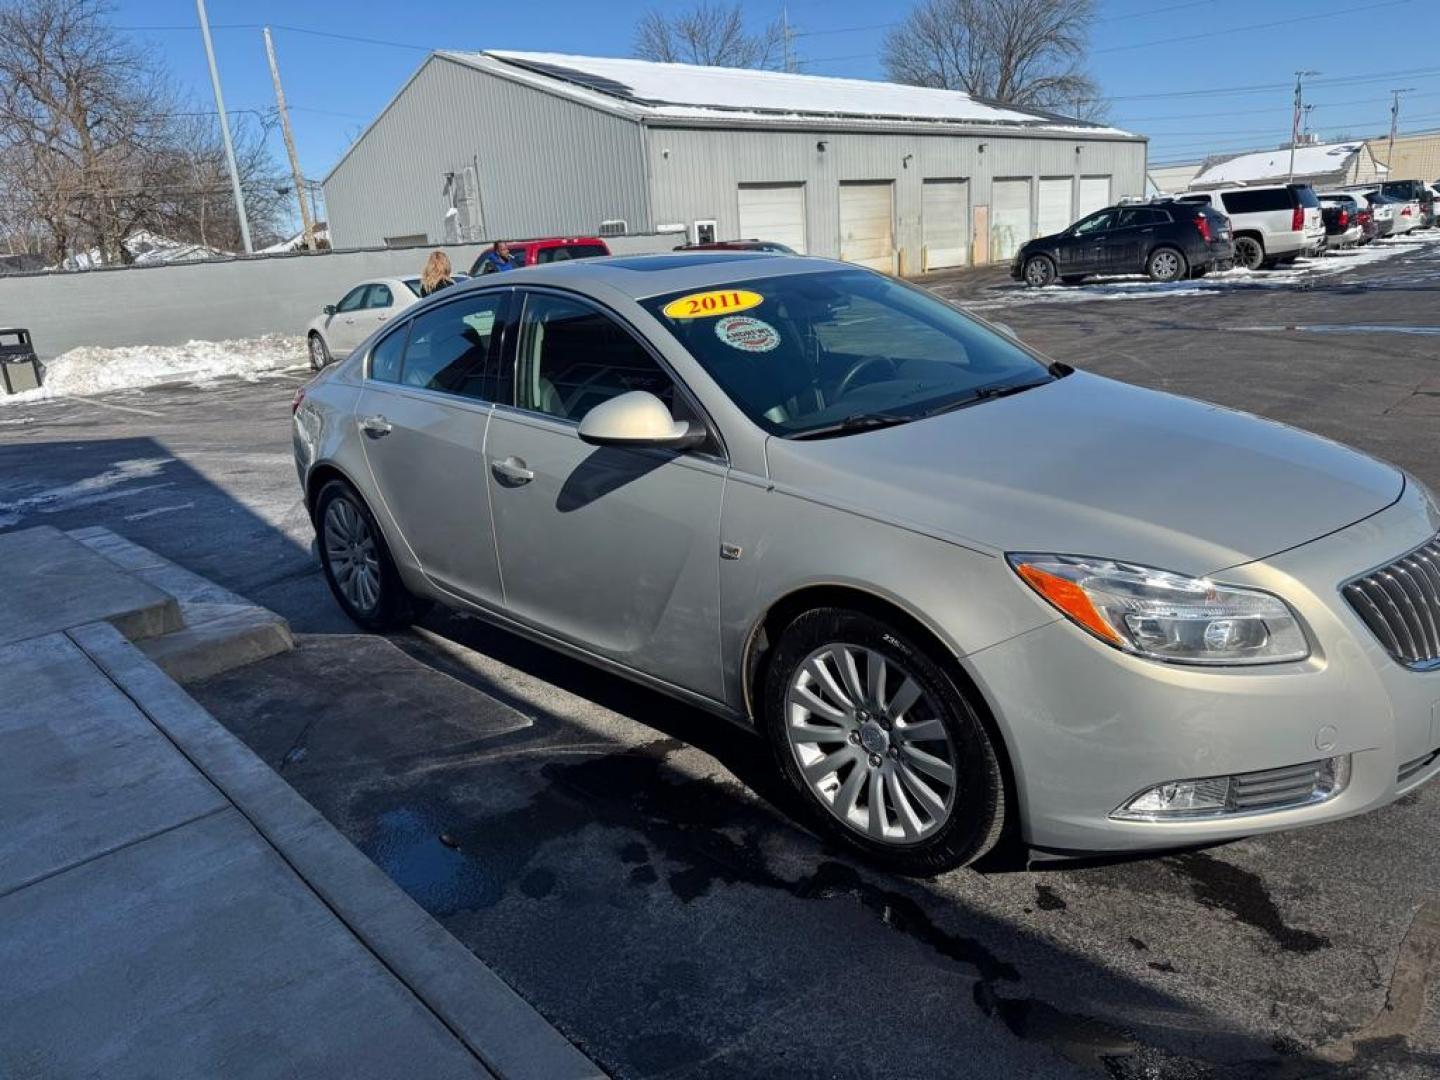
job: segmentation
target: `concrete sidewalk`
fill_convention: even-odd
[[[169,610],[174,601],[118,579],[90,588],[110,570],[78,580],[52,559],[49,574],[66,586],[65,614],[15,612],[11,595],[0,596],[0,624],[40,630],[0,649],[0,1077],[296,1076],[569,1078],[604,1075],[484,965],[439,926],[115,627],[159,629],[165,622],[136,617],[136,610]],[[11,549],[35,550],[36,536],[0,534],[0,565]],[[89,614],[80,625],[54,626]]]

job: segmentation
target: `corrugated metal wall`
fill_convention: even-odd
[[[633,233],[649,229],[641,132],[638,123],[540,92],[438,56],[432,58],[327,179],[324,187],[333,244],[337,247],[379,245],[388,237],[424,235],[432,242],[595,232],[604,220],[625,220]],[[479,206],[465,209],[447,227],[446,208],[463,201],[465,168],[475,167],[479,181]],[[455,174],[453,201],[445,174]],[[468,235],[458,231],[470,220]]]
[[[1031,178],[1031,223],[1036,220],[1039,177],[1073,177],[1077,204],[1079,176],[1112,176],[1111,199],[1143,194],[1146,151],[1143,141],[1025,135],[874,134],[815,131],[734,131],[654,127],[647,131],[656,227],[714,218],[721,238],[738,236],[738,184],[760,182],[805,182],[807,243],[811,255],[840,256],[838,191],[844,181],[891,180],[895,185],[895,234],[902,272],[912,275],[921,271],[922,239],[921,210],[922,182],[927,179],[968,179],[971,207],[988,206],[993,178]]]
[[[1386,178],[1397,180],[1419,180],[1433,184],[1440,180],[1440,131],[1421,135],[1400,136],[1395,140],[1393,168]],[[1388,138],[1370,140],[1367,144],[1373,155],[1381,164],[1385,164],[1389,151]]]

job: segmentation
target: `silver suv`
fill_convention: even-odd
[[[1319,200],[1308,184],[1287,184],[1274,186],[1225,188],[1183,195],[1180,201],[1212,206],[1231,218],[1236,265],[1253,270],[1292,262],[1299,256],[1317,253],[1325,246],[1326,236]]]

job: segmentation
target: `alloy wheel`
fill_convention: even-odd
[[[1263,250],[1257,241],[1249,237],[1242,237],[1234,242],[1234,256],[1237,263],[1247,269],[1253,270],[1259,268],[1263,261]]]
[[[380,564],[375,535],[363,514],[346,497],[334,498],[326,509],[323,532],[326,556],[332,577],[347,601],[359,612],[368,614],[378,608],[381,590]]]
[[[956,748],[937,705],[911,671],[873,648],[832,642],[814,651],[796,668],[786,692],[784,728],[792,755],[808,787],[833,816],[869,840],[896,845],[914,844],[928,837],[945,824],[954,808],[958,776]]]
[[[1037,287],[1047,286],[1053,278],[1053,272],[1048,259],[1036,257],[1029,260],[1024,269],[1024,274],[1027,284]]]
[[[309,357],[312,370],[319,371],[326,365],[325,347],[318,335],[312,335],[309,339]]]
[[[1162,281],[1171,281],[1179,276],[1180,268],[1179,257],[1174,252],[1163,250],[1154,255],[1151,261],[1152,271],[1155,277]]]

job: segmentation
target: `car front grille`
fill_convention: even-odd
[[[1397,783],[1402,784],[1421,772],[1440,759],[1440,749],[1436,749],[1420,757],[1402,764],[1397,771]]]
[[[1386,566],[1352,580],[1342,587],[1348,602],[1393,658],[1405,666],[1422,670],[1440,666],[1440,536]]]
[[[1232,777],[1229,798],[1231,812],[1251,812],[1273,809],[1310,802],[1318,796],[1328,794],[1337,786],[1333,767],[1329,759],[1258,772],[1239,774]]]

